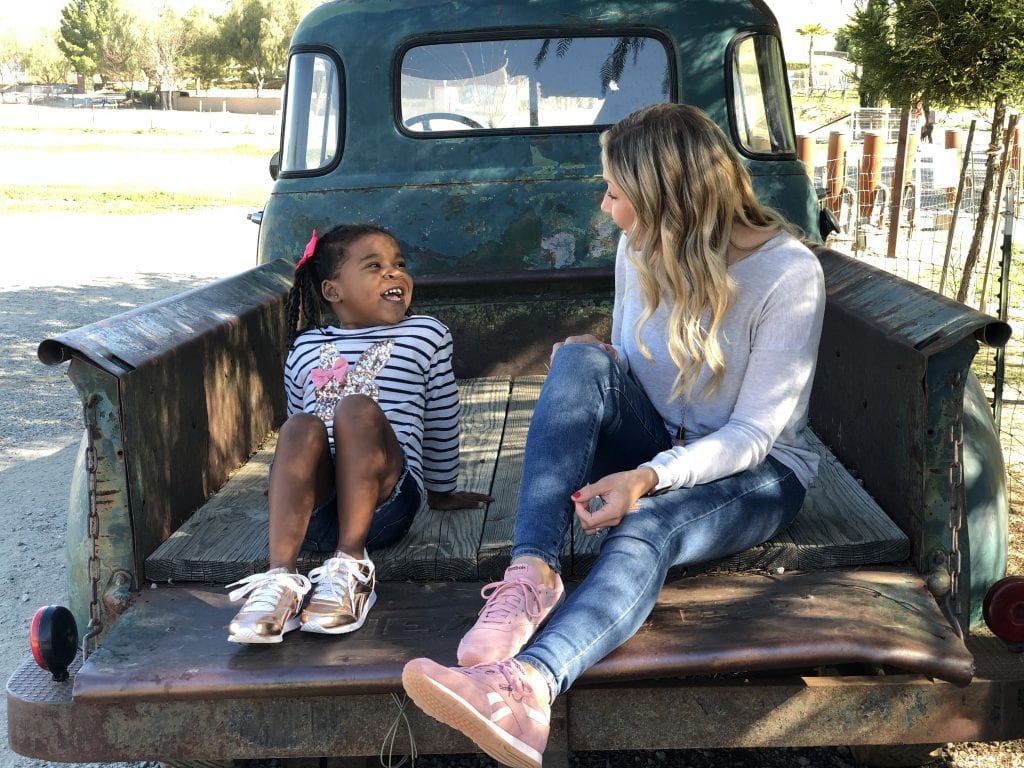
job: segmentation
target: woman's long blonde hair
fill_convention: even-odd
[[[727,253],[735,222],[760,231],[786,228],[780,216],[757,202],[748,173],[724,132],[699,109],[683,104],[655,104],[634,112],[601,135],[603,170],[635,210],[637,222],[627,234],[627,252],[635,265],[645,307],[635,331],[637,343],[645,357],[652,359],[638,334],[666,296],[671,306],[667,347],[678,370],[673,396],[691,397],[703,364],[708,364],[712,376],[702,392],[712,393],[725,374],[720,330],[731,301],[732,285],[728,272]]]

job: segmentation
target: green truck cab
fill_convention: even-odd
[[[674,100],[699,106],[723,127],[749,166],[756,191],[813,242],[827,235],[814,190],[798,157],[778,24],[761,0],[531,2],[391,0],[340,0],[313,9],[293,35],[283,105],[281,149],[270,162],[275,185],[260,219],[258,266],[248,272],[42,342],[38,354],[48,364],[64,363],[83,400],[86,426],[69,506],[69,609],[43,608],[34,623],[33,654],[8,680],[8,739],[15,752],[49,761],[216,760],[376,754],[398,706],[400,665],[416,655],[448,658],[478,608],[478,590],[505,567],[525,428],[552,342],[575,332],[608,336],[616,228],[600,211],[599,131],[644,104]],[[569,750],[854,745],[867,761],[899,745],[920,756],[943,743],[1024,737],[1024,673],[1019,660],[981,621],[987,606],[997,625],[1020,631],[1020,593],[1005,587],[1007,502],[1001,451],[987,402],[969,368],[980,344],[1005,344],[1007,325],[819,246],[829,297],[810,414],[823,459],[822,477],[786,538],[670,582],[644,631],[589,672],[558,705],[548,762],[561,762]],[[408,540],[376,556],[381,598],[366,628],[344,639],[296,638],[269,649],[240,648],[224,640],[231,614],[223,584],[266,566],[266,467],[283,414],[283,297],[310,231],[346,221],[376,221],[396,234],[416,281],[415,310],[436,315],[452,329],[464,406],[463,475],[468,488],[492,493],[497,500],[476,518],[422,510]],[[472,745],[427,718],[408,713],[420,752],[470,752]],[[584,536],[573,537],[564,556],[568,578],[580,577],[593,559]]]

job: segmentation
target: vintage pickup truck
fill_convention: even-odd
[[[506,565],[524,438],[552,342],[579,331],[607,336],[616,230],[600,212],[599,131],[641,105],[674,100],[699,105],[726,129],[750,167],[759,195],[819,243],[827,225],[797,154],[785,67],[775,19],[761,0],[566,0],[559,2],[344,0],[317,6],[294,32],[286,81],[281,148],[270,163],[275,185],[262,215],[258,265],[248,272],[41,342],[38,355],[46,364],[65,364],[83,402],[85,426],[68,512],[69,608],[44,607],[33,622],[32,652],[7,682],[8,740],[17,753],[53,761],[167,760],[190,761],[375,755],[403,707],[399,670],[413,656],[449,659],[480,605],[478,591]],[[548,763],[564,765],[571,750],[854,745],[865,762],[922,761],[935,744],[1024,737],[1024,663],[982,624],[982,613],[1011,643],[1023,640],[1020,587],[1005,583],[1007,503],[1002,459],[988,404],[970,368],[979,344],[1002,345],[1010,334],[1005,324],[819,245],[829,295],[812,401],[811,436],[822,456],[822,472],[796,522],[778,539],[697,572],[672,574],[647,625],[557,701]],[[311,230],[354,219],[380,222],[396,233],[416,279],[415,310],[436,314],[453,329],[463,406],[462,486],[496,497],[486,510],[441,513],[424,507],[405,541],[376,554],[380,599],[363,630],[343,638],[290,635],[278,646],[245,647],[227,643],[227,583],[267,567],[266,471],[283,414],[284,299],[294,262]],[[420,753],[472,752],[470,742],[414,710],[405,712]],[[572,580],[587,572],[595,542],[576,531],[564,549],[564,573]]]

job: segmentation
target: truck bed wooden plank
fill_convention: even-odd
[[[490,580],[500,578],[509,562],[515,512],[522,476],[523,451],[532,414],[544,380],[543,376],[517,377],[513,382],[492,493],[495,500],[489,506],[483,529],[478,560],[479,566],[479,579]]]
[[[380,579],[477,579],[477,555],[485,510],[435,511],[424,502],[409,533],[400,543],[374,553],[373,557]],[[507,376],[459,381],[461,411],[460,489],[485,493],[490,492],[499,455],[499,446],[509,400],[510,380]]]
[[[233,478],[146,560],[146,576],[149,581],[203,581],[223,584],[266,569],[268,563],[267,516],[267,483],[276,443],[276,434],[266,441],[259,452],[234,474]],[[475,558],[484,511],[434,512],[424,504],[402,546],[379,551],[374,557],[379,578],[476,578]],[[462,440],[460,488],[486,493],[490,491],[510,388],[508,376],[459,381],[462,410]],[[324,555],[305,552],[300,554],[298,568],[304,572],[322,563]]]
[[[581,684],[800,668],[855,662],[887,665],[964,685],[972,678],[972,656],[948,625],[920,577],[909,569],[864,569],[783,574],[712,574],[675,580],[666,585],[651,616],[635,636],[586,673]],[[74,683],[75,700],[148,700],[307,696],[399,692],[401,668],[408,659],[423,655],[454,664],[457,641],[474,620],[480,604],[480,582],[386,583],[378,584],[378,600],[362,630],[342,637],[292,632],[279,645],[245,646],[226,642],[226,627],[236,609],[221,587],[186,585],[144,590],[79,672]]]
[[[424,507],[403,542],[374,554],[380,579],[498,579],[508,564],[516,502],[522,478],[523,445],[543,379],[542,375],[509,379],[505,377],[460,381],[463,415],[462,488],[492,493],[494,500],[485,511],[437,512]],[[821,456],[819,473],[795,522],[775,540],[696,570],[805,569],[901,562],[910,557],[909,540],[809,429],[806,437]],[[147,578],[154,581],[183,580],[223,583],[266,569],[266,482],[274,444],[270,442],[206,505],[147,559]],[[585,536],[574,519],[562,553],[563,574],[577,579],[588,571],[596,556],[601,538]],[[298,566],[305,571],[322,563],[323,555],[302,553]]]

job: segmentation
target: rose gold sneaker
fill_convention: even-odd
[[[550,710],[547,691],[537,692],[532,688],[521,665],[513,659],[470,667],[444,667],[428,659],[420,658],[408,662],[403,669],[402,680],[405,690],[416,705],[433,718],[463,733],[488,755],[503,764],[515,768],[540,768],[550,729]]]
[[[229,593],[229,599],[234,602],[248,595],[246,601],[229,625],[229,642],[249,644],[264,643],[281,643],[284,633],[299,627],[299,614],[304,597],[311,587],[310,579],[299,574],[289,572],[283,567],[266,572],[252,575],[228,585],[228,587],[240,587]]]
[[[301,615],[302,631],[329,634],[342,634],[352,632],[363,626],[369,611],[376,601],[374,565],[364,551],[364,558],[360,560],[340,555],[325,561],[323,565],[310,571],[309,576],[311,582],[316,585],[311,599]]]
[[[556,585],[553,589],[542,585],[535,567],[527,563],[512,564],[506,569],[503,580],[487,584],[480,592],[486,601],[473,628],[462,638],[457,651],[458,663],[463,666],[494,662],[515,657],[564,598],[564,590],[560,577],[555,573]]]

